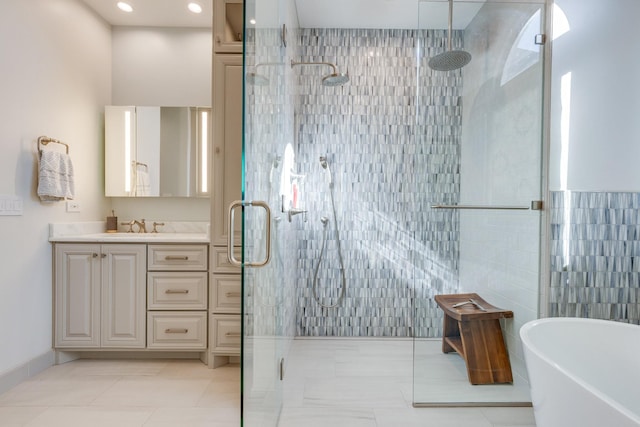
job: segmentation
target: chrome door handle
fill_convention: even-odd
[[[250,201],[250,202],[238,200],[231,203],[228,212],[228,225],[227,254],[229,262],[234,266],[243,267],[262,267],[268,264],[271,258],[271,211],[267,203],[263,201]],[[234,236],[234,213],[236,208],[245,206],[254,207],[254,206],[263,208],[266,213],[265,223],[266,223],[265,232],[266,240],[265,238],[266,251],[264,260],[257,262],[244,262],[236,259],[233,252]]]

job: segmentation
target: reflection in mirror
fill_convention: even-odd
[[[210,174],[208,159],[210,147],[211,107],[109,106],[105,106],[105,196],[110,197],[208,197],[209,189],[208,181]]]

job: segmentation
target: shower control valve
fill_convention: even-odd
[[[289,222],[292,222],[292,217],[301,214],[303,214],[304,221],[306,222],[306,216],[307,210],[300,209],[296,208],[292,208],[288,210],[288,218]]]

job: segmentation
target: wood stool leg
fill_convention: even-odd
[[[456,337],[460,336],[460,332],[458,322],[454,319],[449,316],[445,313],[444,318],[443,330],[443,334],[442,349],[443,353],[448,353],[455,352],[456,349],[446,342],[446,338],[451,337]]]
[[[502,334],[500,322],[497,318],[489,320],[477,320],[460,323],[459,327],[470,384],[512,383],[513,379],[509,359]]]

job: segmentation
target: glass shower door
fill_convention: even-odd
[[[420,239],[426,250],[417,251],[414,260],[418,274],[414,305],[414,406],[465,405],[528,405],[530,397],[518,331],[523,324],[538,317],[539,260],[542,216],[538,202],[542,200],[543,142],[543,97],[545,10],[544,2],[454,2],[453,16],[452,49],[469,52],[472,60],[462,68],[451,71],[437,71],[428,60],[448,49],[447,2],[423,1],[420,5],[421,44],[419,48],[418,84],[418,136],[431,155],[425,159],[425,172],[432,196],[431,205],[424,210],[429,225]],[[496,373],[495,362],[476,365],[471,355],[484,348],[460,331],[468,326],[454,320],[445,329],[442,309],[435,301],[436,295],[455,295],[475,293],[492,305],[513,313],[513,317],[500,320],[509,359],[513,382],[506,381]],[[479,307],[467,304],[453,310],[457,313],[483,313]],[[481,384],[471,385],[471,370],[491,379]]]
[[[242,426],[277,426],[283,400],[283,378],[288,347],[293,335],[291,318],[294,282],[292,274],[286,274],[292,269],[291,257],[284,257],[285,242],[290,241],[292,230],[291,224],[282,212],[282,192],[283,173],[287,160],[287,146],[291,144],[293,127],[287,118],[287,89],[283,83],[286,69],[284,57],[281,2],[277,0],[262,0],[245,2],[243,109],[243,202],[236,205],[236,214],[242,208],[242,287],[243,299],[242,326],[243,330],[242,349]]]

